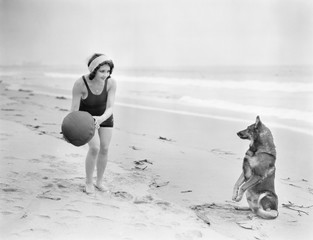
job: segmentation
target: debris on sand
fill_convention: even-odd
[[[158,184],[154,178],[153,182],[149,185],[149,187],[153,186],[153,187],[157,188],[165,186],[169,184],[169,181],[159,183]]]
[[[173,140],[165,137],[159,136],[160,141],[161,140],[168,141],[172,142]]]
[[[150,165],[154,164],[150,161],[146,159],[142,159],[144,160],[138,160],[133,162],[137,165],[144,165],[145,163],[152,164]]]
[[[301,213],[304,214],[309,215],[309,213],[305,211],[301,210],[299,210],[305,208],[309,208],[313,207],[313,205],[307,206],[300,205],[302,206],[300,206],[293,203],[289,201],[289,203],[287,204],[282,204],[282,206],[291,210],[296,211],[297,211],[299,216],[302,216]],[[300,209],[296,209],[299,208],[300,208]]]

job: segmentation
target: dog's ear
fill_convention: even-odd
[[[256,117],[255,128],[257,128],[262,124],[259,116]]]

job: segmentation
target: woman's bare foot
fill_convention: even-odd
[[[97,183],[99,184],[95,184],[95,188],[99,191],[102,192],[108,192],[108,189],[103,186],[104,185]]]
[[[85,187],[85,192],[88,194],[93,194],[95,191],[94,185],[92,184],[86,184]]]

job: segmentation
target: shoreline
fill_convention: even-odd
[[[149,204],[159,206],[158,201],[165,202],[160,205],[180,206],[187,211],[192,205],[212,203],[223,207],[209,209],[208,217],[212,225],[208,227],[194,216],[189,216],[196,226],[200,227],[203,236],[206,231],[212,229],[224,235],[237,239],[290,239],[294,236],[308,236],[302,231],[310,229],[308,223],[312,217],[312,209],[306,209],[310,215],[297,216],[297,212],[282,207],[282,203],[292,202],[298,205],[308,206],[312,200],[312,182],[310,175],[298,173],[293,167],[289,168],[292,161],[285,163],[281,160],[277,163],[278,173],[276,180],[277,190],[280,202],[280,217],[274,222],[257,219],[247,220],[247,216],[229,210],[230,199],[233,185],[240,173],[242,155],[249,142],[242,142],[237,139],[235,132],[243,128],[242,123],[233,122],[195,119],[191,116],[178,117],[168,113],[153,113],[145,109],[138,110],[118,106],[116,110],[117,121],[116,128],[111,145],[110,158],[107,169],[108,178],[112,177],[111,187],[114,187],[114,180],[122,179],[121,186],[126,183],[126,192],[133,188],[132,184],[143,189],[144,195],[139,196],[143,198],[151,194],[153,198],[143,200]],[[66,164],[70,168],[75,165],[77,156],[84,159],[85,148],[75,148],[60,140],[59,124],[68,111],[69,99],[40,95],[32,92],[22,91],[3,90],[0,95],[8,101],[1,101],[2,114],[1,119],[23,125],[29,130],[23,138],[34,139],[28,134],[33,133],[39,137],[51,136],[55,139],[64,151],[68,151],[70,162]],[[274,136],[278,149],[279,156],[285,157],[292,153],[293,149],[288,149],[288,138],[294,133],[274,129]],[[307,137],[308,141],[302,146],[298,146],[293,155],[307,156],[307,162],[310,158],[311,152],[302,153],[305,149],[309,149],[311,138]],[[143,170],[134,170],[134,161],[146,159],[154,163]],[[20,149],[20,153],[10,152],[12,159],[6,159],[8,165],[13,159],[21,158],[26,150]],[[76,193],[66,191],[68,195],[84,196],[80,191],[80,183],[75,182]],[[75,167],[80,174],[79,182],[83,182],[83,160]],[[253,231],[245,229],[237,224],[238,220],[247,222]],[[198,230],[189,234],[189,239],[197,239],[200,235]],[[34,150],[38,155],[44,156],[45,143],[41,149]],[[161,187],[148,187],[155,180],[157,184],[169,183]],[[282,231],[287,225],[293,231],[287,235]],[[294,138],[295,143],[300,139],[307,138],[297,134]],[[10,143],[9,138],[2,134],[4,143]],[[8,135],[15,131],[8,129],[1,129]],[[215,131],[221,127],[225,130],[222,134]],[[171,213],[172,208],[167,206],[165,211]],[[200,130],[193,129],[194,124],[200,126]],[[65,181],[64,186],[67,191],[69,182]],[[55,148],[55,152],[49,156],[55,156],[59,151]],[[246,201],[242,200],[238,205],[246,205]],[[131,175],[128,179],[123,179],[123,175]],[[293,172],[293,176],[287,172],[288,168]],[[145,185],[137,185],[142,179]],[[181,131],[176,131],[182,126],[186,127]],[[199,145],[199,140],[204,138],[204,142]],[[201,126],[209,131],[201,131]],[[124,191],[125,189],[115,189],[114,191]],[[74,219],[74,214],[67,214]],[[63,183],[57,182],[53,186],[58,185]],[[140,123],[134,120],[140,118]],[[174,227],[170,232],[176,232]],[[108,201],[107,197],[101,200]],[[58,170],[63,170],[61,165]],[[305,169],[310,173],[310,168]],[[289,137],[282,141],[283,137]],[[159,139],[160,136],[166,140]]]
[[[242,118],[236,118],[232,117],[215,115],[211,114],[200,113],[192,112],[184,110],[176,110],[157,107],[152,107],[144,105],[133,104],[118,102],[115,104],[122,107],[128,107],[138,109],[149,110],[168,113],[174,114],[185,115],[185,116],[198,117],[202,118],[220,120],[234,122],[238,122],[244,124],[250,124],[249,120]],[[282,124],[280,124],[271,122],[266,124],[270,125],[275,128],[280,128],[284,130],[291,131],[297,133],[305,134],[306,135],[313,136],[313,130],[307,130],[297,127],[292,127]],[[237,112],[236,115],[240,115]]]
[[[306,85],[300,87],[300,92],[279,91],[280,82],[278,76],[272,81],[278,92],[272,92],[272,89],[258,89],[260,82],[250,92],[249,89],[254,83],[250,83],[246,80],[238,81],[233,81],[234,92],[231,87],[227,91],[220,87],[215,88],[218,82],[215,78],[204,80],[201,84],[212,84],[212,89],[207,85],[198,97],[195,93],[201,88],[194,89],[192,86],[190,90],[186,91],[186,83],[181,83],[180,79],[176,79],[173,83],[167,79],[163,79],[160,83],[156,76],[141,76],[139,80],[133,76],[128,79],[123,76],[116,75],[119,81],[119,92],[116,98],[116,105],[150,110],[161,111],[176,114],[205,118],[209,121],[212,119],[224,120],[248,124],[258,115],[272,128],[279,128],[289,130],[295,132],[313,136],[313,126],[310,120],[312,113],[309,109],[312,107],[309,103],[313,98],[307,94],[313,91],[311,82],[306,82]],[[36,94],[49,95],[53,97],[61,96],[70,99],[71,97],[71,88],[76,78],[62,78],[62,71],[58,74],[61,76],[47,75],[45,71],[41,72],[37,69],[38,72],[29,72],[25,73],[21,72],[15,76],[7,75],[2,76],[3,81],[9,84],[10,90],[19,90],[36,92]],[[290,90],[299,88],[296,81],[289,85]],[[177,95],[171,84],[175,83],[179,87]],[[189,79],[188,84],[194,84],[195,79]],[[134,87],[138,82],[136,81],[140,81],[140,89]],[[253,99],[252,103],[246,102],[249,98]],[[257,99],[262,99],[262,104],[258,103]],[[208,99],[207,96],[212,96],[212,99]],[[221,96],[215,96],[220,92]],[[271,100],[265,100],[268,96]],[[222,86],[227,88],[227,84]],[[302,110],[307,108],[307,112]],[[245,93],[249,96],[244,97]],[[224,82],[222,78],[220,82]],[[305,96],[301,97],[306,92]]]

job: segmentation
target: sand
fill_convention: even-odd
[[[3,80],[1,86],[1,110],[0,129],[1,155],[0,239],[250,239],[309,239],[313,237],[312,221],[313,195],[311,153],[312,140],[311,136],[296,133],[281,129],[272,129],[276,142],[279,158],[277,164],[276,188],[279,199],[279,217],[274,220],[264,220],[256,217],[250,212],[236,211],[233,206],[247,206],[245,199],[238,203],[231,202],[232,188],[240,174],[242,157],[249,143],[238,140],[234,133],[247,125],[243,123],[200,118],[145,109],[138,109],[117,104],[115,110],[116,125],[110,148],[110,158],[105,174],[105,184],[109,192],[96,192],[92,195],[86,195],[83,191],[85,177],[84,162],[87,147],[74,147],[63,140],[60,131],[60,125],[70,106],[70,99],[61,95],[57,97],[48,96],[21,89],[11,91]]]

